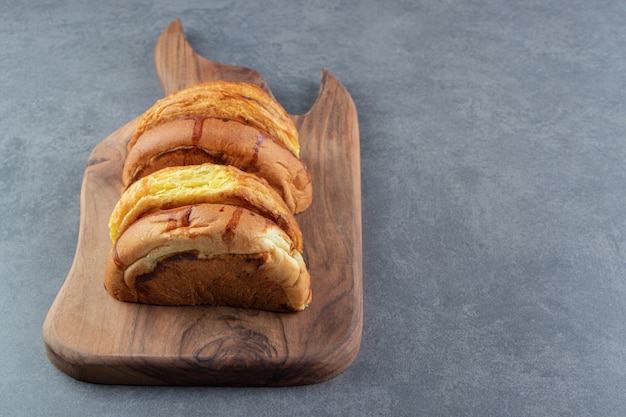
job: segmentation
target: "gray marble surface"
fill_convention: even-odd
[[[617,0],[595,1],[305,1],[130,1],[23,0],[6,3],[0,11],[0,210],[0,416],[277,416],[282,415],[331,416],[623,416],[626,403],[626,105],[626,3]],[[80,183],[89,152],[107,135],[148,107],[162,95],[152,62],[154,44],[161,31],[175,18],[181,18],[193,48],[211,59],[258,69],[290,113],[304,114],[316,98],[321,68],[329,68],[351,92],[359,111],[363,189],[364,325],[360,356],[343,374],[322,384],[290,388],[233,388],[104,386],[79,382],[58,371],[46,358],[41,335],[42,322],[72,263],[78,232]]]

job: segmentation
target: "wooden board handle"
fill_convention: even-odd
[[[167,95],[202,82],[221,80],[239,82],[246,82],[257,85],[273,96],[266,82],[258,72],[248,68],[211,61],[196,53],[187,40],[180,19],[176,19],[164,30],[157,42],[154,56],[156,71],[161,83],[163,90]]]

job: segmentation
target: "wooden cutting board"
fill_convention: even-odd
[[[74,262],[44,322],[43,337],[48,358],[62,371],[79,380],[106,384],[272,386],[297,385],[316,383],[332,378],[350,366],[359,351],[362,329],[362,257],[359,135],[356,109],[348,92],[329,71],[323,70],[318,98],[308,114],[293,116],[300,133],[301,153],[313,177],[314,191],[313,205],[297,217],[305,243],[304,255],[312,278],[313,303],[304,312],[289,314],[211,306],[181,307],[154,306],[120,302],[110,297],[103,288],[104,266],[111,246],[107,227],[109,216],[120,195],[121,171],[126,154],[126,146],[135,124],[134,120],[119,128],[95,147],[89,158],[82,182],[80,226]],[[221,79],[253,82],[270,91],[260,74],[252,70],[210,61],[195,53],[186,40],[178,19],[166,29],[157,42],[155,63],[164,91],[170,93],[202,81]]]

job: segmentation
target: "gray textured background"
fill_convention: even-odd
[[[626,213],[626,30],[626,3],[618,0],[594,1],[278,1],[123,1],[19,0],[0,8],[0,415],[23,416],[323,415],[528,416],[623,416],[626,399]],[[364,270],[364,329],[361,350],[355,363],[342,375],[319,385],[284,389],[135,387],[91,385],[73,380],[54,368],[45,356],[41,336],[43,320],[70,267],[77,241],[80,185],[87,157],[96,144],[162,96],[152,62],[155,40],[168,23],[180,17],[193,48],[208,58],[258,69],[290,113],[304,113],[316,98],[321,68],[328,67],[351,92],[359,112],[362,163]]]

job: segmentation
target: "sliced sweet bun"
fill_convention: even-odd
[[[291,118],[280,104],[260,88],[252,84],[221,81],[215,81],[196,85],[169,95],[158,101],[139,118],[134,132],[128,145],[130,150],[143,133],[161,124],[181,118],[196,117],[227,118],[249,124],[269,134],[281,143],[295,155],[299,156],[299,148],[298,132]]]
[[[269,186],[266,182],[251,174],[246,173],[232,166],[206,163],[201,165],[168,167],[153,173],[140,179],[123,192],[112,213],[109,221],[110,237],[114,243],[125,230],[140,217],[152,212],[193,204],[207,203],[236,205],[260,214],[276,223],[290,238],[296,250],[302,251],[302,235],[294,216],[278,193]]]
[[[256,213],[240,207],[217,204],[198,204],[154,213],[143,217],[131,225],[120,237],[111,251],[105,272],[105,287],[112,296],[123,301],[165,305],[188,305],[205,304],[279,311],[301,311],[311,302],[310,278],[300,252],[294,249],[288,235],[273,222]]]
[[[311,204],[312,198],[311,177],[302,161],[270,136],[254,127],[235,120],[197,117],[166,122],[147,131],[139,138],[127,155],[123,171],[123,187],[126,188],[141,178],[166,167],[194,165],[208,163],[231,165],[265,179],[283,198],[292,212],[299,213],[305,210]]]

